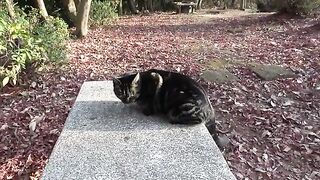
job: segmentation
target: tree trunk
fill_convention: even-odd
[[[118,10],[118,15],[122,15],[123,13],[123,6],[122,5],[123,1],[121,0],[119,1]]]
[[[195,9],[201,9],[202,5],[202,1],[204,0],[198,0],[197,3],[197,8]]]
[[[246,0],[241,0],[240,4],[240,8],[241,10],[245,10],[246,6]]]
[[[146,0],[148,1],[147,5],[149,12],[153,12],[154,8],[153,10],[153,0]]]
[[[153,3],[153,9],[159,11],[164,11],[165,4],[165,0],[154,0]]]
[[[63,5],[63,6],[67,12],[67,14],[71,21],[75,24],[76,24],[77,14],[76,6],[74,0],[61,0]]]
[[[130,11],[134,14],[138,14],[138,10],[136,9],[135,2],[134,0],[127,0]]]
[[[9,15],[11,18],[11,19],[15,19],[16,18],[14,10],[14,8],[12,0],[6,0],[6,3]]]
[[[91,0],[81,0],[78,6],[77,13],[76,31],[77,36],[80,37],[86,36],[88,32],[88,23],[90,8],[91,4]]]
[[[42,16],[45,18],[49,15],[48,14],[43,0],[36,0],[36,2]]]
[[[235,4],[236,0],[232,0],[230,6],[231,8],[235,8]]]
[[[81,1],[82,0],[74,0],[75,5],[76,9],[78,9],[79,5]]]

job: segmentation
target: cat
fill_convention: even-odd
[[[146,115],[150,115],[159,113],[167,115],[171,124],[195,124],[204,123],[219,147],[219,139],[216,130],[214,110],[210,102],[206,92],[198,83],[188,76],[179,73],[168,71],[155,69],[151,69],[146,71],[132,74],[127,74],[117,78],[113,78],[114,93],[124,104],[133,103],[137,103],[142,108],[142,112]]]

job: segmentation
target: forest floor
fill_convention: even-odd
[[[113,26],[93,28],[86,38],[69,41],[69,62],[58,69],[48,69],[33,75],[25,75],[26,80],[16,87],[5,87],[0,94],[0,179],[38,179],[41,175],[48,158],[57,139],[82,83],[91,80],[105,80],[128,71],[139,71],[151,68],[158,68],[177,71],[189,75],[200,82],[208,91],[212,104],[216,108],[218,128],[229,131],[225,134],[230,138],[231,148],[225,157],[232,171],[238,179],[320,179],[320,23],[318,18],[300,18],[266,14],[241,13],[232,15],[203,15],[204,13],[189,15],[179,15],[164,13],[145,16],[122,16]],[[280,65],[289,69],[297,75],[294,77],[263,81],[245,65],[254,63]],[[229,62],[221,65],[239,79],[234,82],[212,83],[203,81],[200,77],[201,72],[209,68],[211,62]]]

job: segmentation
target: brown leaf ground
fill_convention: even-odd
[[[302,19],[270,15],[222,16],[210,16],[160,14],[148,16],[122,17],[116,24],[110,27],[92,29],[86,38],[78,40],[71,40],[69,44],[70,53],[68,65],[64,65],[60,70],[54,69],[41,72],[35,75],[25,75],[26,80],[18,87],[5,87],[0,94],[0,179],[35,179],[39,178],[55,143],[62,129],[65,120],[82,83],[91,80],[104,80],[128,71],[138,71],[150,68],[159,68],[179,71],[199,80],[199,73],[208,67],[208,63],[213,60],[222,59],[232,63],[226,67],[239,78],[240,82],[218,84],[201,82],[208,90],[212,103],[216,109],[219,128],[228,130],[227,136],[231,139],[232,148],[225,156],[234,174],[240,179],[320,179],[320,173],[320,111],[320,38],[319,19]],[[247,68],[249,63],[262,63],[282,65],[291,68],[298,76],[293,78],[270,81],[262,81]],[[33,133],[28,127],[31,120],[44,116],[37,125]]]

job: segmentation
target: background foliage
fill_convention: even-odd
[[[9,82],[14,85],[16,84],[20,73],[26,70],[36,70],[36,68],[49,62],[65,60],[66,56],[66,42],[69,36],[69,34],[66,23],[59,18],[49,17],[45,20],[40,16],[38,11],[34,9],[30,10],[28,14],[19,9],[16,9],[17,16],[16,19],[11,19],[8,15],[7,10],[2,6],[0,13],[0,82],[0,87],[6,86]]]
[[[90,19],[93,24],[103,25],[111,23],[118,15],[118,7],[119,1],[109,0],[93,0],[91,5],[90,14]]]
[[[278,11],[284,13],[294,14],[299,15],[309,15],[318,11],[319,11],[320,5],[320,0],[284,0],[280,1],[276,0],[258,0],[256,1],[258,10],[263,11]]]

